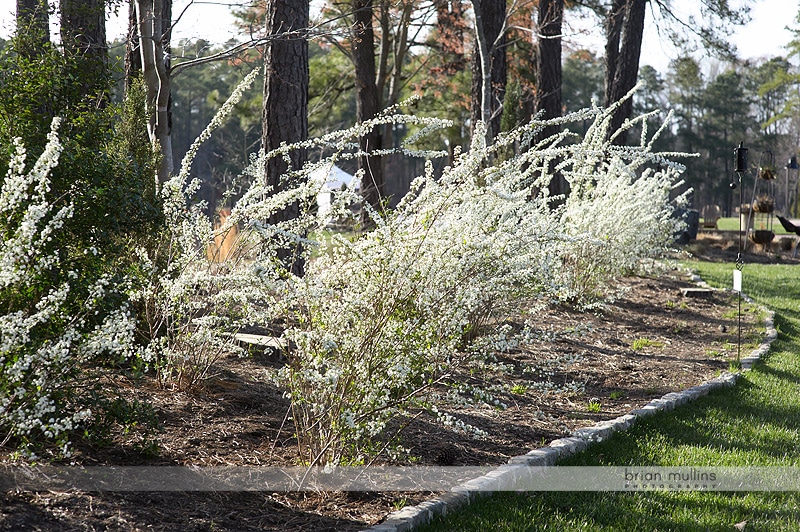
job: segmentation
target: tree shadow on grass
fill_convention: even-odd
[[[586,451],[562,461],[562,465],[704,465],[675,463],[686,455],[687,449],[692,447],[702,450],[695,453],[716,465],[737,459],[744,453],[751,453],[754,460],[781,460],[788,456],[794,456],[800,439],[800,407],[794,405],[774,404],[765,409],[764,404],[749,402],[748,395],[755,386],[743,378],[735,389],[714,392],[674,412],[664,412],[640,421],[628,431],[617,433],[607,440],[594,445]],[[663,447],[654,463],[654,442]],[[757,427],[758,438],[754,438],[752,427]]]

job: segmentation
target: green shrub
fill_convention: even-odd
[[[97,379],[102,369],[130,365],[136,318],[126,296],[127,285],[135,269],[129,256],[130,242],[145,242],[161,222],[160,208],[155,196],[154,158],[142,124],[143,111],[137,107],[136,91],[124,106],[109,105],[106,96],[112,77],[105,69],[89,68],[82,57],[65,57],[53,46],[32,42],[33,36],[22,32],[0,51],[0,170],[5,176],[0,203],[0,236],[3,242],[0,258],[0,323],[0,444],[11,442],[29,452],[39,449],[68,454],[68,442],[80,425],[85,428],[101,417],[103,406],[95,400]],[[105,390],[105,402],[114,390]]]

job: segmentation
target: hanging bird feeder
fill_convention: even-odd
[[[763,151],[760,157],[757,177],[754,184],[752,200],[750,204],[750,214],[748,218],[748,237],[752,242],[766,247],[771,244],[775,236],[773,229],[775,204],[774,182],[777,175],[774,164],[774,157],[771,151]]]

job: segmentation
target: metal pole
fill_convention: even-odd
[[[736,280],[738,272],[738,281],[741,285],[741,274],[744,265],[742,257],[743,249],[743,232],[741,210],[743,203],[743,189],[742,176],[747,170],[747,150],[742,143],[734,150],[735,158],[735,172],[738,178],[739,193],[740,199],[739,234],[739,248],[736,263],[736,271],[733,276]],[[741,300],[742,302],[741,287],[739,285],[738,296],[738,335],[736,364],[737,368],[741,366],[741,343],[742,323]],[[748,216],[748,229],[749,227],[749,214]]]
[[[740,368],[741,352],[742,318],[741,303],[742,301],[741,286],[738,295],[738,327],[737,350],[736,366]],[[742,257],[743,245],[743,237],[742,218],[740,214],[739,221],[739,247],[736,264],[736,269],[741,273],[743,269],[743,261]],[[740,206],[740,210],[743,203],[743,197],[742,174],[737,172],[739,182]]]

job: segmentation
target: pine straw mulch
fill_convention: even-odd
[[[736,297],[719,291],[705,297],[684,297],[680,289],[694,286],[683,271],[674,269],[655,276],[623,279],[623,294],[601,311],[577,312],[564,308],[552,309],[540,329],[554,333],[551,341],[535,343],[497,357],[507,370],[492,374],[481,372],[506,408],[453,406],[447,412],[489,434],[480,441],[419,416],[402,435],[401,445],[422,465],[494,465],[568,434],[573,430],[622,415],[657,397],[701,383],[728,369],[737,349]],[[93,493],[87,492],[4,493],[0,513],[0,530],[81,531],[85,530],[238,531],[360,530],[381,521],[386,514],[405,504],[414,504],[431,497],[430,493],[369,493],[165,492]],[[90,465],[294,465],[298,453],[286,417],[288,403],[269,377],[282,361],[267,350],[246,358],[230,357],[219,361],[217,374],[204,389],[189,393],[167,391],[145,382],[129,390],[153,404],[161,423],[156,457],[142,452],[140,434],[117,435],[108,446],[78,445],[74,462]],[[690,249],[713,260],[731,260],[731,242],[702,236]],[[749,309],[745,314],[743,338],[757,343],[763,326]],[[570,382],[579,392],[563,393]],[[771,256],[770,260],[793,260]]]

